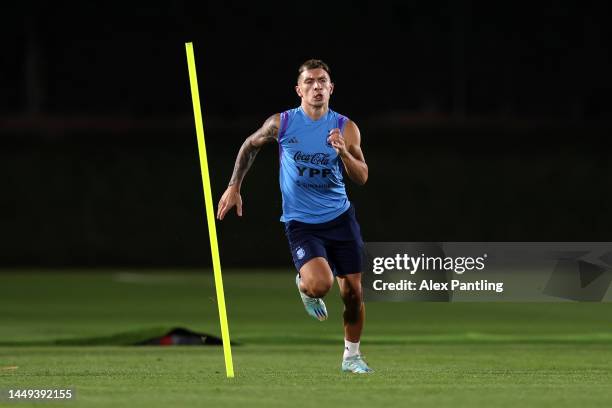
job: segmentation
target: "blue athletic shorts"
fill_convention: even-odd
[[[316,257],[325,257],[334,275],[344,275],[362,272],[362,263],[363,243],[359,225],[356,219],[354,207],[351,203],[349,209],[333,220],[324,223],[312,224],[292,220],[285,223],[285,233],[287,237],[294,264],[298,272],[305,263]]]

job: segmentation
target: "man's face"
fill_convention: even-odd
[[[317,68],[315,69],[305,70],[300,75],[296,87],[296,91],[303,101],[309,105],[316,107],[324,106],[328,103],[334,87],[327,72],[321,68]]]

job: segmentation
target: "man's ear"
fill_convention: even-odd
[[[330,96],[333,92],[334,88],[334,83],[330,83]]]
[[[300,85],[296,85],[295,88],[297,94],[301,99],[303,96],[303,95],[299,86]]]

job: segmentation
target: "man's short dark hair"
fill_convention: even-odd
[[[326,63],[321,60],[317,59],[310,59],[306,61],[299,67],[298,72],[298,81],[300,76],[304,71],[314,69],[320,68],[326,71],[327,73],[330,77],[331,78],[330,68],[329,67]]]

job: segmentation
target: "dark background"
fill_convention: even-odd
[[[336,87],[330,106],[354,120],[360,127],[371,178],[364,188],[347,183],[366,241],[610,241],[612,228],[610,147],[612,73],[610,6],[603,3],[535,2],[530,5],[493,2],[397,2],[365,3],[285,3],[276,6],[241,2],[189,2],[160,5],[125,2],[119,4],[23,3],[6,6],[1,16],[2,44],[0,59],[0,229],[0,266],[205,266],[211,263],[184,46],[185,41],[194,41],[213,190],[217,201],[226,186],[240,143],[270,115],[300,104],[293,89],[299,64],[310,57],[328,61]],[[244,218],[230,216],[217,225],[223,266],[291,266],[281,223],[277,149],[271,145],[261,151],[243,186]]]

